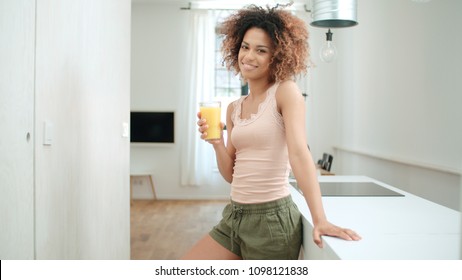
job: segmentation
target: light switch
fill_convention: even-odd
[[[43,145],[50,146],[48,145],[52,145],[53,135],[53,125],[51,122],[47,121],[44,122],[43,140]]]

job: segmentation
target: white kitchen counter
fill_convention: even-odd
[[[304,231],[303,252],[304,259],[337,259],[360,260],[399,260],[410,259],[417,260],[422,259],[435,260],[439,259],[448,260],[461,258],[460,251],[461,233],[460,220],[461,222],[460,212],[454,210],[429,201],[368,177],[362,176],[318,176],[320,182],[372,182],[405,195],[401,197],[326,197],[322,198],[326,214],[329,221],[339,226],[354,229],[363,239],[359,241],[347,241],[327,236],[323,236],[324,249],[319,249],[312,240],[312,219],[307,205],[304,198],[296,188],[291,187],[292,196],[303,216]]]

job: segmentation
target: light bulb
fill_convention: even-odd
[[[320,56],[322,61],[325,62],[329,63],[335,60],[337,56],[337,52],[336,48],[332,42],[332,37],[333,33],[329,29],[327,33],[326,34],[326,41],[323,45],[320,50]]]

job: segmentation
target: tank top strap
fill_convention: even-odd
[[[279,127],[284,130],[285,128],[282,115],[279,113],[277,103],[276,96],[276,92],[278,88],[279,84],[280,83],[276,83],[275,85],[271,87],[268,93],[269,105],[271,109],[271,113],[274,119]]]
[[[242,103],[246,96],[242,96],[237,100],[236,100],[232,103],[233,105],[233,110],[231,115],[231,119],[235,125],[237,123],[240,119],[242,104]]]

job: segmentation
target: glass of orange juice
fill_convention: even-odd
[[[205,140],[210,140],[221,139],[221,101],[208,101],[206,102],[200,102],[199,104],[200,106],[201,118],[206,120],[208,126],[207,133]]]

